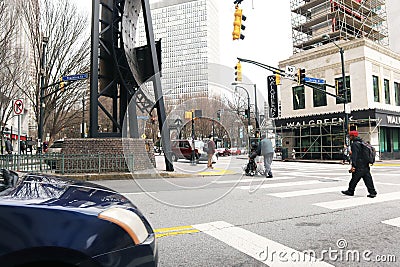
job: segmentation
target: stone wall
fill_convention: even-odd
[[[75,172],[91,172],[92,168],[94,172],[109,172],[132,171],[136,171],[152,169],[156,167],[153,145],[152,140],[145,139],[121,138],[81,138],[77,139],[65,139],[63,144],[62,153],[66,156],[62,167],[57,161],[57,169],[62,170],[66,173]],[[127,166],[125,161],[127,161],[131,168]],[[91,155],[84,157],[78,155]]]

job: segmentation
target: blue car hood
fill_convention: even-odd
[[[127,207],[137,209],[126,197],[111,189],[91,183],[44,174],[27,174],[20,178],[15,188],[4,191],[0,193],[0,204],[7,205],[7,204],[20,206],[27,205],[32,206],[32,205],[50,208],[55,207],[63,209],[75,210],[74,209],[91,213],[98,213],[112,206],[118,205]]]

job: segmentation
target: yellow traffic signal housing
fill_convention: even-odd
[[[239,60],[235,67],[236,71],[235,72],[236,78],[235,76],[235,81],[240,81],[241,83],[242,79],[242,70],[240,61]]]
[[[246,18],[242,13],[242,8],[241,10],[237,4],[235,7],[234,17],[234,21],[233,24],[234,28],[232,34],[233,40],[244,39],[244,35],[241,34],[241,30],[244,30],[246,26],[242,25],[242,20],[245,21],[246,19]]]
[[[281,85],[281,75],[278,73],[275,74],[275,79],[276,85]]]
[[[306,78],[305,74],[306,70],[302,68],[300,68],[296,71],[298,71],[297,76],[298,85],[304,84],[305,80],[305,76]]]
[[[59,79],[59,82],[60,80],[59,87],[60,91],[63,92],[64,90],[64,82],[61,76]]]

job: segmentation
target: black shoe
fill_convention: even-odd
[[[273,175],[266,175],[266,178],[273,178]]]
[[[366,196],[370,198],[375,198],[377,194],[375,193],[371,193]]]
[[[354,193],[349,191],[350,190],[345,190],[347,191],[341,191],[341,193],[343,193],[345,195],[350,196],[354,196]]]

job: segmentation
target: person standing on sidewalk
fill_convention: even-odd
[[[274,151],[271,140],[267,138],[265,134],[264,133],[261,137],[262,140],[260,142],[257,151],[258,149],[258,154],[263,156],[264,159],[265,175],[268,178],[272,178],[273,176],[271,168],[271,166],[273,159]]]
[[[212,158],[215,152],[215,141],[214,143],[212,135],[209,135],[209,140],[207,144],[207,149],[208,163],[207,167],[211,169],[213,169],[212,162],[213,162]]]
[[[348,190],[341,192],[345,195],[354,196],[354,192],[357,185],[361,178],[362,178],[366,186],[369,193],[366,197],[372,198],[376,197],[377,193],[375,189],[371,173],[370,172],[370,166],[368,161],[363,158],[362,148],[362,139],[358,137],[358,131],[350,131],[349,136],[352,142],[351,147],[351,168],[348,173],[352,173],[352,177],[349,183]]]

